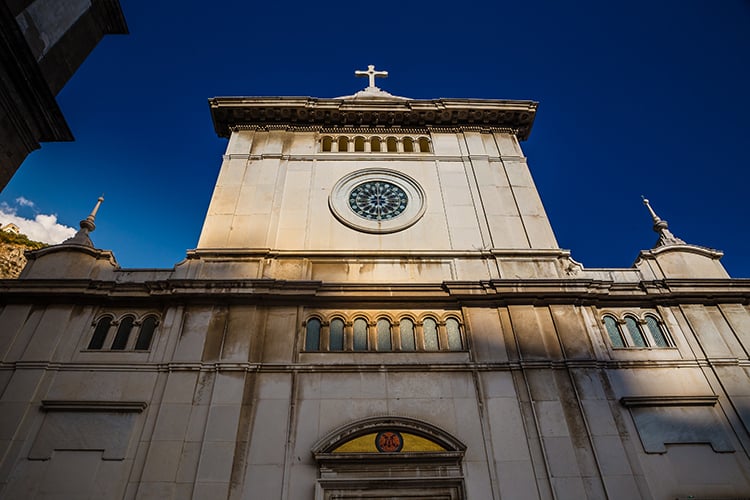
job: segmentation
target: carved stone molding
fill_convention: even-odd
[[[218,97],[209,100],[215,130],[219,136],[228,137],[233,127],[282,125],[298,127],[312,126],[331,127],[386,128],[393,127],[417,129],[430,127],[457,128],[482,132],[497,129],[516,131],[520,140],[525,140],[529,135],[535,116],[537,103],[532,101],[483,100],[477,99],[450,99],[364,102],[342,99],[321,99],[298,97],[278,98],[230,97]]]

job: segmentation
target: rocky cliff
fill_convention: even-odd
[[[30,240],[24,234],[16,234],[0,231],[0,279],[17,278],[20,274],[26,263],[24,252],[28,250],[35,250],[46,246],[46,244]]]

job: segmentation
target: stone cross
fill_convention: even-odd
[[[376,71],[374,65],[368,65],[368,70],[364,71],[360,70],[356,70],[355,73],[356,76],[365,76],[369,77],[369,83],[368,88],[377,88],[375,85],[375,77],[388,77],[388,71]]]

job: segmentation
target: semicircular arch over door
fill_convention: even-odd
[[[438,427],[419,420],[403,417],[370,417],[333,430],[314,445],[312,451],[319,468],[319,474],[316,486],[315,500],[375,498],[421,500],[462,500],[466,498],[462,470],[462,462],[466,446],[454,437]]]

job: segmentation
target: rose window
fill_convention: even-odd
[[[359,216],[366,219],[376,221],[384,221],[393,219],[402,213],[406,208],[409,199],[403,189],[396,185],[385,181],[371,181],[360,184],[353,189],[349,196],[349,205],[353,212]]]

